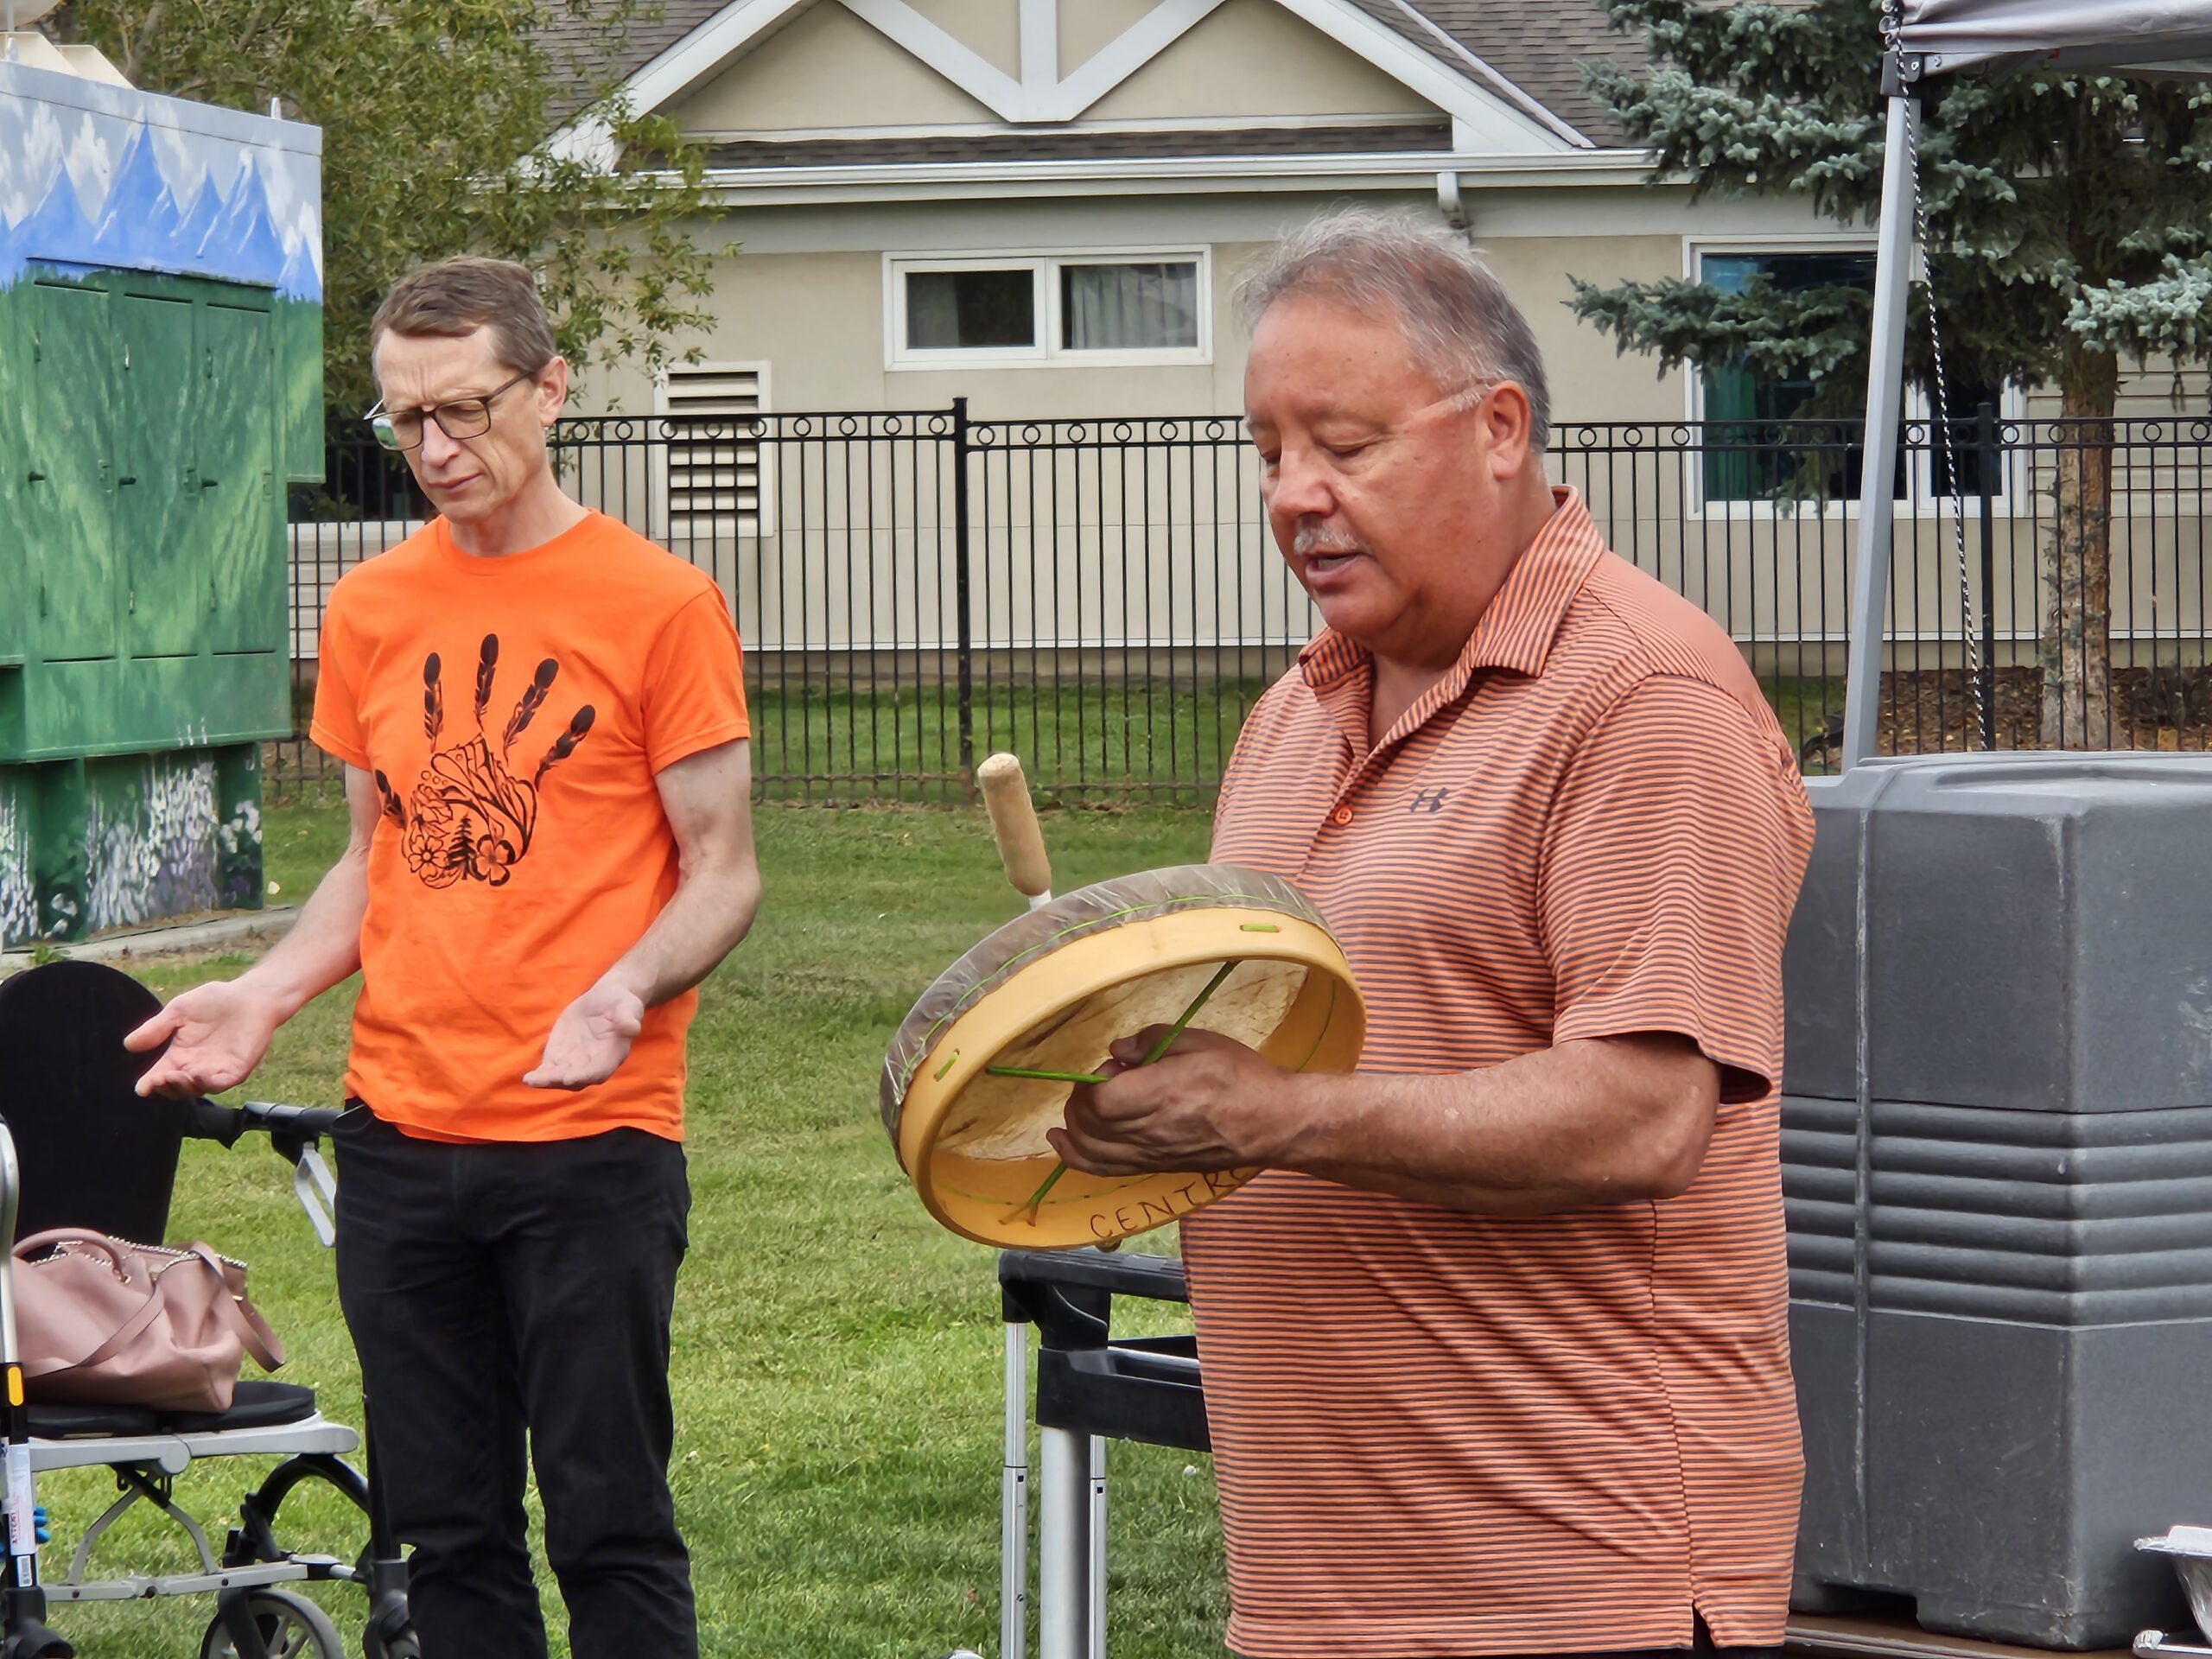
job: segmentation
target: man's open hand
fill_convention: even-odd
[[[569,1005],[556,1020],[537,1067],[524,1075],[522,1082],[531,1087],[577,1090],[605,1081],[620,1066],[642,1028],[645,1004],[633,991],[602,981]]]
[[[1185,1030],[1158,1062],[1141,1065],[1169,1028],[1159,1025],[1114,1044],[1104,1084],[1077,1087],[1070,1096],[1064,1128],[1047,1132],[1055,1150],[1070,1166],[1093,1174],[1120,1175],[1160,1172],[1200,1172],[1267,1165],[1290,1128],[1289,1074],[1228,1036],[1203,1030]]]
[[[124,1039],[126,1050],[143,1053],[170,1044],[136,1085],[138,1096],[162,1095],[185,1098],[220,1092],[241,1083],[258,1065],[283,1014],[276,999],[243,981],[210,982],[184,992]]]

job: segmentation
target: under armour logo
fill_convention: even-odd
[[[1445,787],[1421,790],[1412,797],[1408,808],[1408,813],[1427,812],[1433,815],[1440,811],[1446,804],[1450,791]]]

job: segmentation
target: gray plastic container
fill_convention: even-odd
[[[1783,1113],[1794,1359],[1808,1464],[1795,1601],[1805,1611],[1843,1611],[1872,1592],[1909,1597],[1926,1629],[2065,1649],[2124,1644],[2138,1629],[2189,1618],[2167,1563],[2133,1551],[2133,1538],[2212,1518],[2212,762],[2210,756],[1993,754],[1875,762],[1812,788],[1818,839],[1785,955],[1788,1031]]]

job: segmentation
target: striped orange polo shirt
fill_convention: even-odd
[[[1789,1356],[1777,1095],[1782,1053],[1781,948],[1811,842],[1811,817],[1790,750],[1738,650],[1707,616],[1607,550],[1580,499],[1560,490],[1555,514],[1516,564],[1451,671],[1370,752],[1370,657],[1325,630],[1253,710],[1224,779],[1211,856],[1294,880],[1327,918],[1362,984],[1370,1021],[1363,1070],[1443,1074],[1500,1063],[1565,1039],[1656,1031],[1688,1035],[1722,1069],[1722,1107],[1701,1173],[1686,1195],[1518,1219],[1469,1214],[1275,1171],[1182,1224],[1229,1548],[1231,1649],[1246,1656],[1458,1656],[1688,1645],[1699,1612],[1723,1646],[1782,1640],[1802,1473]]]

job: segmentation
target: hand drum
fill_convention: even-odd
[[[1313,907],[1288,883],[1255,870],[1207,865],[1172,868],[1101,883],[1053,900],[995,931],[937,979],[903,1021],[887,1055],[880,1092],[885,1127],[926,1209],[949,1229],[984,1243],[1011,1248],[1055,1248],[1111,1241],[1161,1225],[1236,1188],[1254,1170],[1102,1178],[1062,1168],[1045,1134],[1060,1124],[1075,1081],[1099,1071],[1113,1040],[1190,1015],[1189,1026],[1232,1036],[1288,1071],[1344,1071],[1356,1065],[1364,1035],[1364,1007],[1344,955]]]

